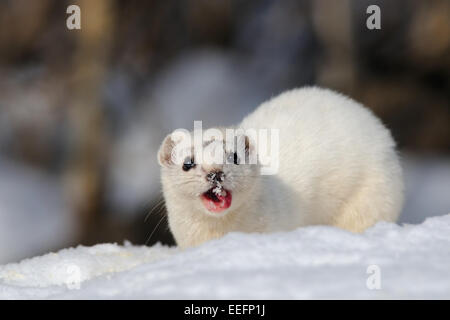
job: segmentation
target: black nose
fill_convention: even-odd
[[[210,182],[222,182],[224,179],[224,173],[221,171],[213,171],[209,173],[208,173],[206,177],[206,179]]]

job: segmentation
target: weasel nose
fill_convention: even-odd
[[[223,172],[221,171],[212,171],[206,175],[207,182],[208,181],[213,183],[216,182],[221,182],[223,181],[225,176]]]

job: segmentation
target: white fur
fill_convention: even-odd
[[[162,166],[162,181],[170,227],[178,244],[183,247],[196,245],[213,238],[218,238],[231,231],[254,232],[269,232],[294,229],[301,226],[320,224],[336,226],[359,233],[379,221],[396,221],[402,208],[403,200],[403,189],[402,172],[395,149],[395,144],[389,132],[372,112],[358,103],[334,91],[313,87],[288,91],[262,104],[252,113],[246,117],[238,127],[260,129],[274,128],[280,129],[279,168],[277,175],[263,176],[256,174],[255,166],[241,166],[225,165],[220,167],[228,177],[222,185],[233,192],[232,206],[223,214],[214,216],[204,209],[198,196],[209,187],[203,178],[210,168],[203,165],[190,172],[183,172],[180,167],[165,163],[160,159],[164,153],[164,142],[158,157]]]

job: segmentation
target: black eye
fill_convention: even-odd
[[[229,155],[227,161],[228,159],[228,163],[234,163],[235,165],[239,165],[239,159],[237,154],[236,152],[234,153]]]
[[[190,169],[195,167],[197,165],[194,163],[194,159],[190,157],[187,157],[184,161],[182,168],[185,171],[189,171]]]
[[[239,163],[239,161],[237,153],[235,151],[233,159],[234,160],[234,164],[238,165]]]

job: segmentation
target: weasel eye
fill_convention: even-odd
[[[228,159],[228,163],[234,163],[235,165],[239,165],[239,161],[240,163],[238,156],[236,152],[233,152],[235,153],[229,155],[227,161]]]
[[[197,165],[194,162],[194,158],[188,157],[186,157],[186,159],[184,161],[182,168],[185,171],[189,171],[190,169],[195,167]]]

